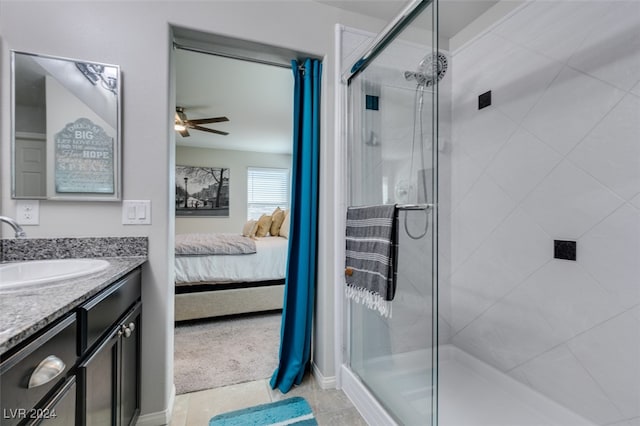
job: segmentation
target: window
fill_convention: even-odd
[[[263,213],[270,214],[279,206],[282,210],[289,208],[289,169],[269,168],[249,167],[247,175],[247,186],[248,190],[247,199],[247,215],[248,219],[258,219]]]

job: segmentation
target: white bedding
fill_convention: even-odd
[[[262,281],[281,279],[285,278],[285,273],[287,258],[288,240],[281,237],[265,237],[256,239],[256,254],[196,256],[186,257],[175,256],[175,282],[179,284],[183,283],[216,282],[220,283]]]

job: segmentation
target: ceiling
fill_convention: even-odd
[[[441,38],[449,39],[492,6],[496,4],[499,0],[438,0],[438,13],[439,17],[438,24]],[[408,4],[408,0],[312,0],[320,3],[386,21],[390,21]],[[415,19],[415,25],[425,29],[431,29],[431,13],[422,13]]]
[[[176,49],[176,105],[184,107],[187,118],[192,119],[226,116],[230,121],[204,126],[230,133],[226,136],[193,130],[187,138],[176,133],[176,145],[233,150],[279,153],[292,153],[292,121],[293,77],[290,69],[179,49]],[[450,38],[496,3],[496,0],[439,0],[439,28],[441,37]],[[376,18],[386,22],[391,21],[407,4],[408,0],[313,0],[319,3]],[[431,25],[430,13],[423,13],[415,20],[415,25],[429,29]]]
[[[230,133],[226,136],[189,129],[190,137],[183,137],[176,133],[176,145],[181,146],[190,146],[231,150],[282,153],[291,153],[292,145],[292,122],[293,76],[290,69],[184,50],[175,49],[176,69],[176,105],[183,107],[188,118],[193,119],[226,116],[230,121],[202,126]]]

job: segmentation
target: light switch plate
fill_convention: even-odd
[[[39,225],[39,200],[16,200],[16,221],[21,225]]]
[[[151,224],[151,205],[150,200],[124,200],[122,206],[122,224],[131,224],[135,225],[140,224]]]

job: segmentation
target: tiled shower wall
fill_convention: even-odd
[[[445,322],[451,327],[452,343],[599,425],[640,425],[640,2],[560,2],[538,1],[528,4],[455,53],[452,62],[453,83],[453,134],[451,156],[451,307]],[[577,241],[577,261],[554,259],[554,240]],[[492,105],[479,111],[477,95],[491,90]]]

